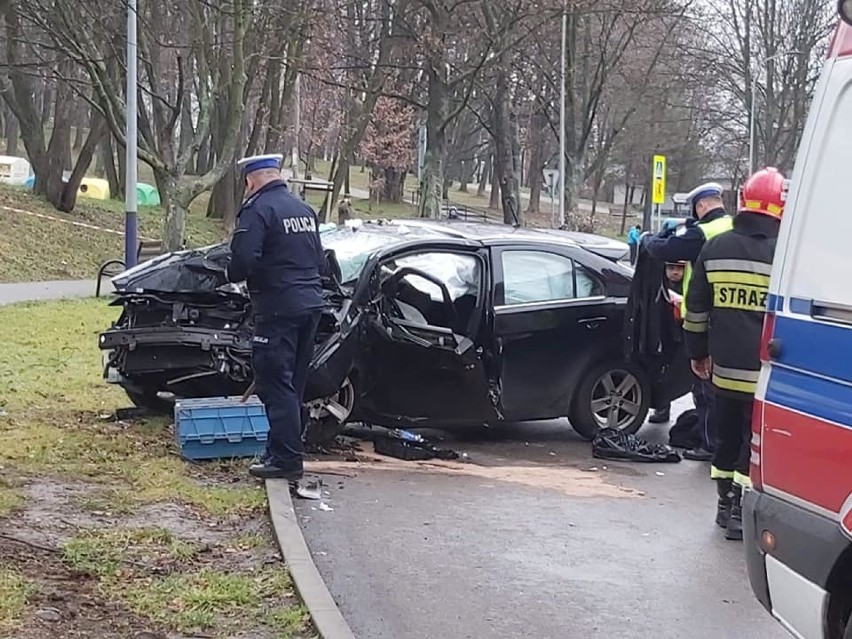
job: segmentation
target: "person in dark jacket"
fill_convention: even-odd
[[[247,281],[254,317],[254,333],[252,341],[252,360],[257,394],[265,406],[270,429],[265,458],[250,468],[250,474],[262,478],[284,478],[296,483],[303,476],[303,397],[319,319],[324,303],[321,282],[321,274],[325,263],[316,214],[307,204],[292,194],[280,177],[281,154],[246,157],[238,162],[245,180],[247,197],[241,208],[231,243],[232,258],[225,273],[229,282]]]
[[[685,261],[679,262],[674,262],[666,263],[665,268],[665,276],[667,285],[670,290],[682,296],[683,291],[682,287],[685,267]],[[671,417],[671,403],[662,408],[654,410],[648,419],[648,423],[659,424],[669,422]]]
[[[690,287],[684,324],[687,351],[696,375],[712,382],[716,395],[716,404],[712,415],[718,435],[717,445],[711,468],[711,478],[717,482],[718,496],[716,523],[726,529],[726,539],[742,540],[742,521],[741,502],[742,488],[750,485],[749,472],[752,405],[760,370],[759,346],[768,293],[769,279],[784,203],[786,180],[777,169],[767,167],[749,178],[743,188],[741,205],[732,231],[721,234],[705,244],[696,263]]]
[[[642,246],[653,258],[666,262],[686,261],[686,265],[683,281],[684,300],[681,314],[685,314],[693,265],[705,242],[732,227],[733,218],[726,213],[722,199],[723,188],[717,183],[707,183],[695,188],[686,197],[691,206],[692,216],[686,223],[673,228],[666,229],[653,236],[645,236]],[[698,449],[688,450],[683,453],[684,458],[699,461],[710,461],[713,456],[716,436],[713,430],[713,422],[710,416],[713,405],[713,389],[709,382],[696,378],[693,385],[693,396],[702,433],[702,445]]]

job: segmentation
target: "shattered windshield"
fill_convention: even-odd
[[[333,250],[340,266],[342,283],[352,282],[358,278],[368,258],[377,250],[385,246],[400,242],[403,238],[397,235],[382,233],[376,233],[362,230],[354,231],[347,227],[322,233],[321,238],[324,248]]]

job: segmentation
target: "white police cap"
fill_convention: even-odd
[[[686,202],[693,206],[700,200],[709,197],[721,197],[724,189],[718,183],[712,182],[708,182],[695,188],[686,195]]]
[[[283,154],[265,154],[245,157],[237,161],[237,165],[240,169],[243,175],[257,170],[271,168],[280,170],[283,159]]]

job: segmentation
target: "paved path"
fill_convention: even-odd
[[[0,283],[0,305],[16,303],[17,302],[94,296],[96,284],[96,280],[69,280],[65,281],[56,281],[21,283]],[[102,288],[107,291],[110,287],[109,282],[105,281]]]
[[[741,544],[725,541],[712,521],[715,497],[705,464],[684,461],[676,465],[620,464],[591,459],[588,444],[579,440],[562,422],[542,425],[521,425],[472,435],[451,444],[478,462],[497,467],[510,481],[478,476],[382,470],[357,471],[355,479],[328,477],[331,512],[318,511],[315,504],[300,502],[297,507],[308,544],[323,577],[358,639],[475,639],[497,638],[588,639],[596,638],[715,639],[783,639],[788,635],[756,602],[749,588]],[[510,478],[513,465],[541,465],[557,473],[583,469],[613,484],[645,493],[618,497],[580,496]],[[647,426],[645,436],[659,437],[665,430]]]

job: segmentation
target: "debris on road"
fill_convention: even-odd
[[[304,478],[295,483],[291,489],[295,496],[303,499],[316,501],[322,499],[322,479],[318,477]]]
[[[319,504],[318,508],[320,511],[329,512],[333,512],[334,509],[323,501],[322,500]]]
[[[421,435],[402,429],[395,428],[389,430],[374,441],[375,451],[380,454],[408,461],[423,461],[436,458],[444,460],[454,460],[459,458],[459,454],[453,450],[437,448]]]
[[[669,446],[658,444],[651,444],[633,435],[611,429],[603,429],[595,438],[592,443],[592,453],[595,458],[614,460],[643,462],[676,463],[682,461],[679,453]]]

